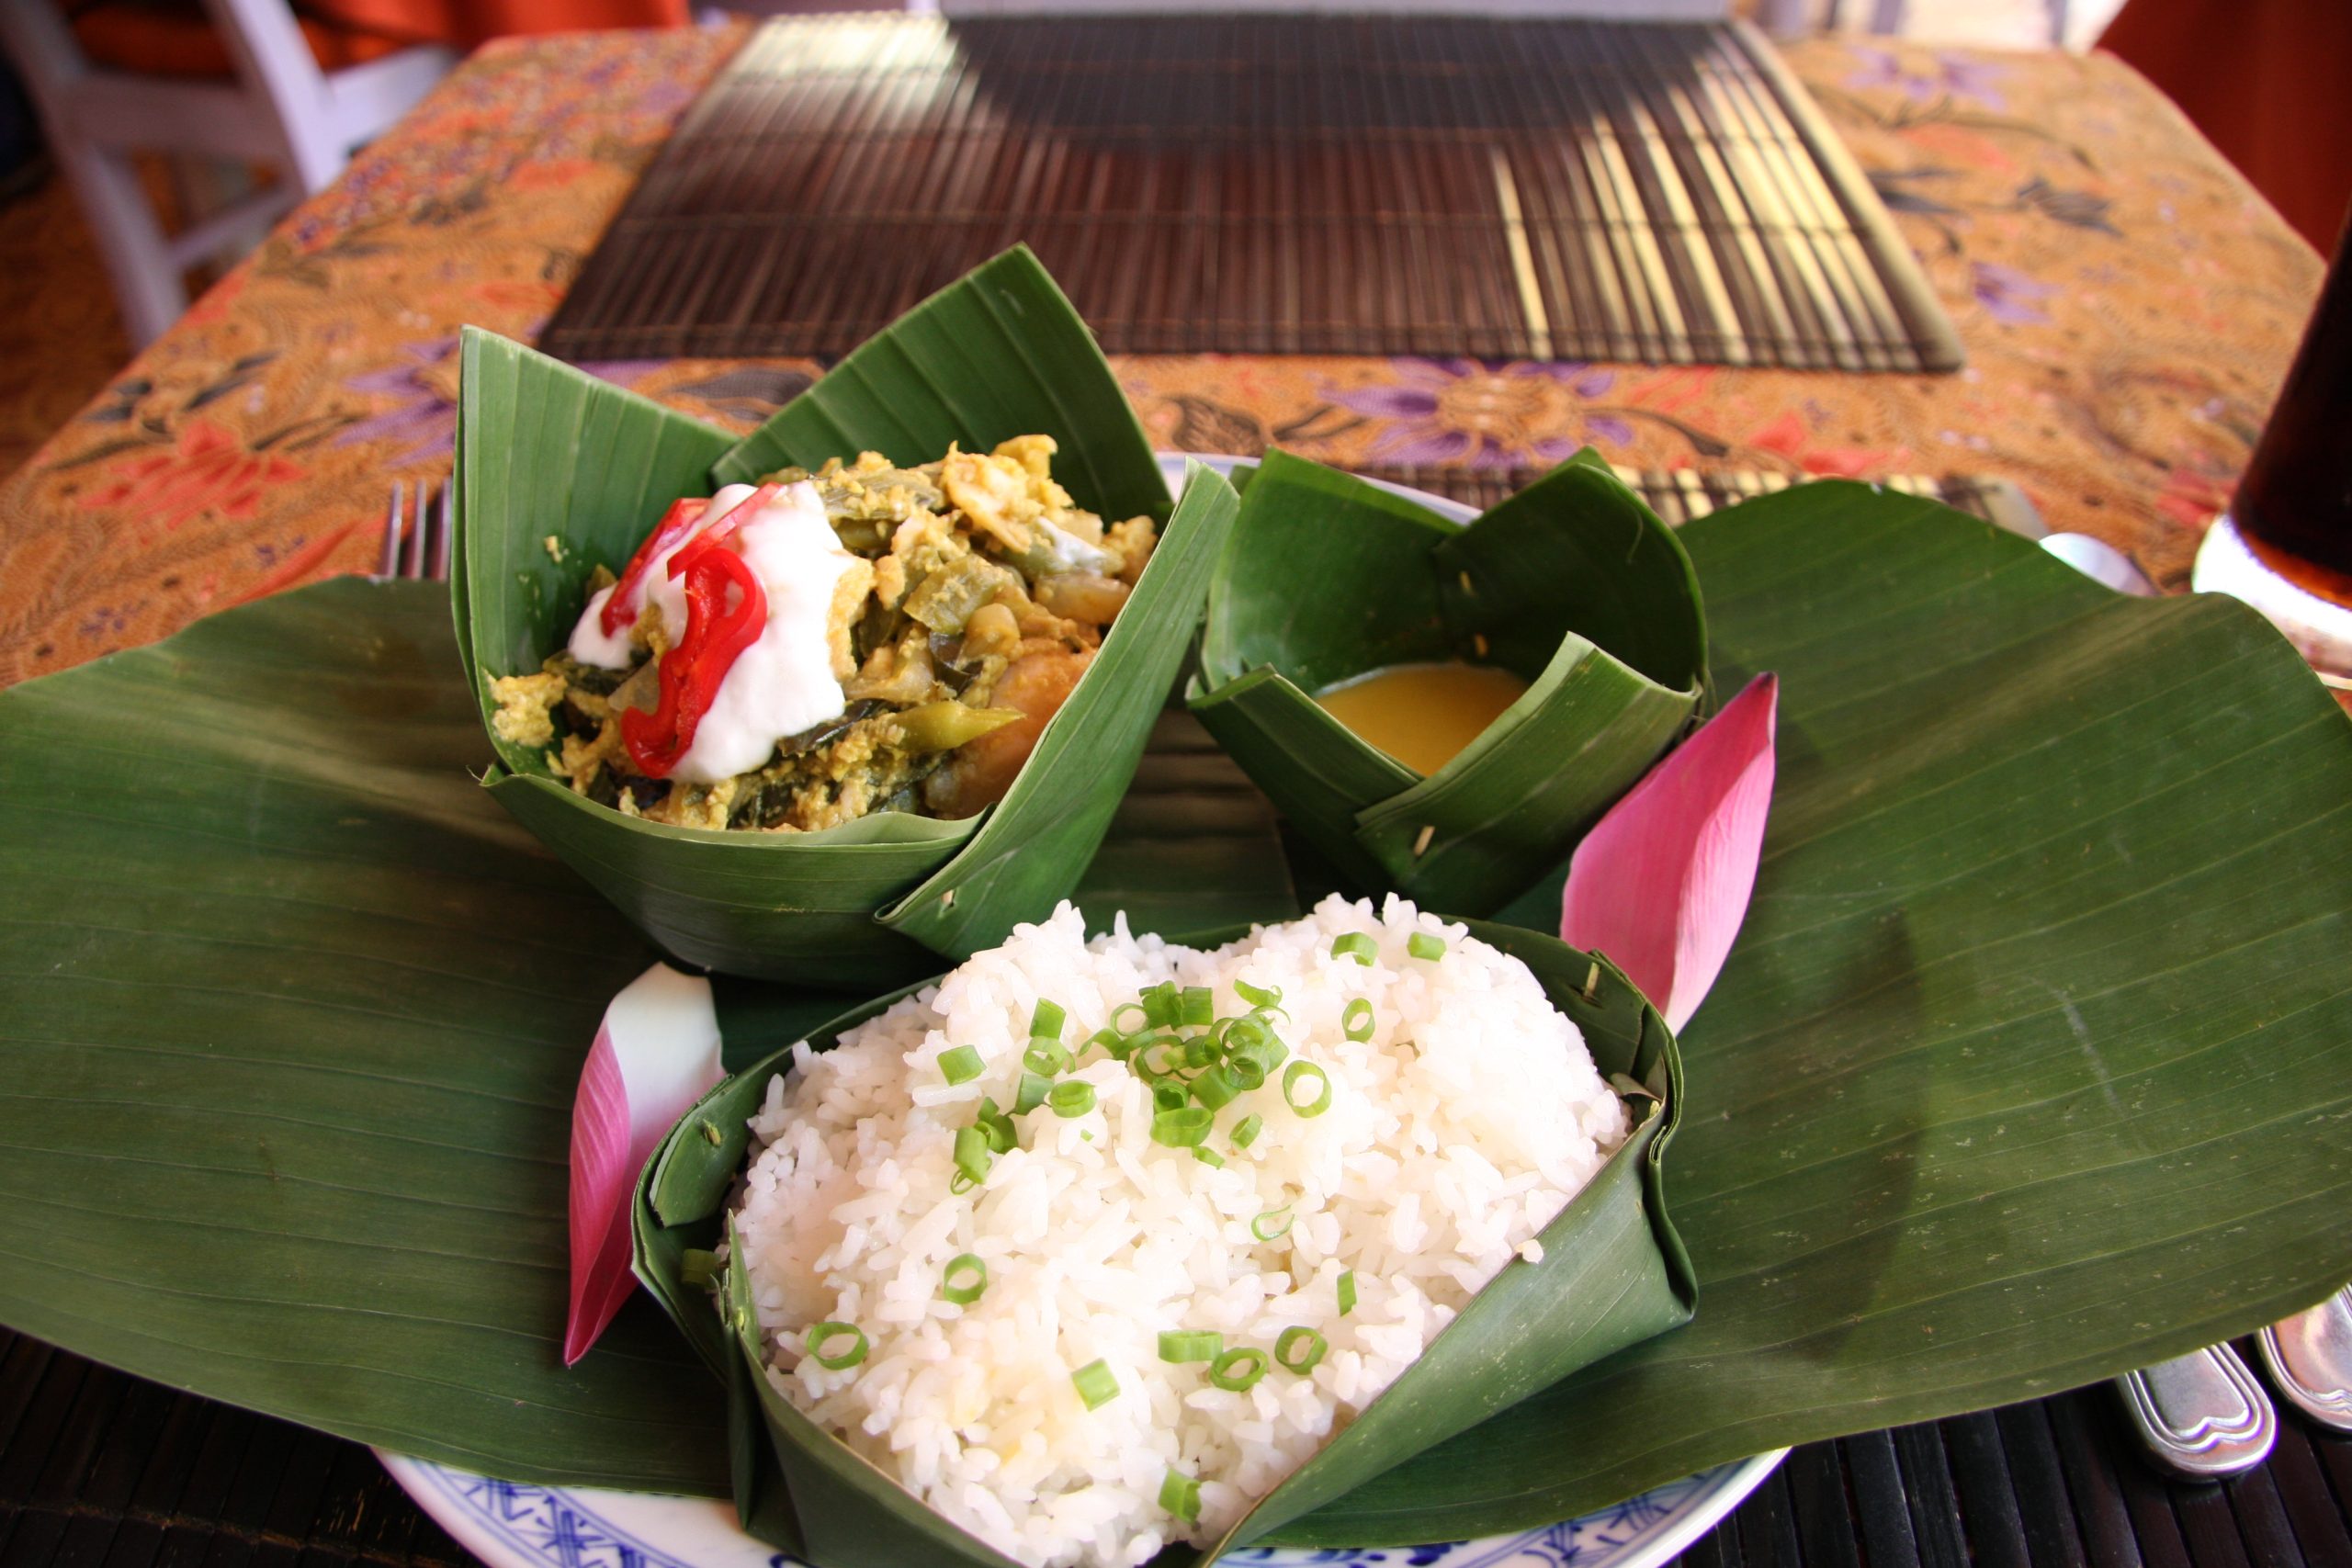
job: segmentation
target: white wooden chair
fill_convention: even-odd
[[[80,49],[55,0],[0,0],[0,33],[37,106],[52,152],[72,185],[91,226],[134,349],[160,335],[188,306],[182,274],[333,181],[354,149],[389,126],[447,73],[456,58],[446,49],[413,47],[355,67],[322,71],[285,0],[203,0],[236,70],[233,82],[150,77],[92,63]],[[141,151],[276,166],[281,181],[167,237],[149,200],[130,154]]]

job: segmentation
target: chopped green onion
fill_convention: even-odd
[[[1052,1086],[1051,1079],[1035,1073],[1024,1071],[1019,1082],[1014,1114],[1025,1115],[1045,1102]]]
[[[1221,1354],[1223,1348],[1222,1335],[1216,1331],[1161,1331],[1158,1337],[1159,1357],[1162,1361],[1176,1364],[1197,1362],[1212,1362]]]
[[[1328,1340],[1319,1331],[1306,1327],[1294,1327],[1284,1331],[1277,1339],[1274,1359],[1287,1371],[1302,1375],[1310,1371],[1323,1358],[1328,1348]]]
[[[977,1180],[967,1172],[960,1169],[950,1179],[949,1191],[953,1194],[959,1195],[971,1190],[978,1185]]]
[[[1217,1060],[1221,1053],[1217,1042],[1205,1034],[1187,1039],[1184,1043],[1184,1066],[1195,1068],[1205,1066]]]
[[[1259,1242],[1272,1242],[1287,1234],[1292,1227],[1293,1218],[1290,1205],[1286,1204],[1279,1208],[1263,1212],[1253,1218],[1250,1224],[1251,1234]]]
[[[1159,1034],[1142,1043],[1132,1061],[1133,1070],[1147,1082],[1155,1082],[1176,1071],[1184,1065],[1184,1042],[1173,1034]]]
[[[1124,1060],[1129,1051],[1133,1049],[1133,1043],[1128,1037],[1108,1027],[1096,1032],[1086,1043],[1086,1048],[1099,1047],[1114,1058]]]
[[[1343,1270],[1338,1280],[1337,1291],[1338,1314],[1342,1316],[1350,1314],[1358,1302],[1354,1269]]]
[[[1138,1003],[1127,1003],[1114,1009],[1110,1018],[1109,1026],[1123,1036],[1131,1036],[1140,1032],[1151,1026],[1148,1010]],[[1130,1023],[1123,1021],[1123,1017],[1133,1012],[1136,1021]]]
[[[1377,950],[1375,942],[1370,935],[1361,932],[1350,932],[1338,937],[1332,943],[1330,953],[1334,958],[1351,957],[1360,964],[1369,966],[1374,964]]]
[[[986,1137],[990,1153],[1005,1153],[1017,1146],[1017,1134],[1010,1117],[999,1109],[991,1098],[984,1098],[974,1124]]]
[[[1188,1088],[1181,1082],[1163,1080],[1152,1085],[1155,1108],[1157,1111],[1166,1112],[1182,1110],[1190,1103]]]
[[[982,1058],[976,1047],[967,1044],[953,1048],[941,1054],[937,1062],[944,1077],[949,1085],[959,1085],[978,1077],[984,1069]]]
[[[1148,1024],[1156,1028],[1172,1027],[1181,1021],[1182,1002],[1173,982],[1163,982],[1140,993],[1140,1003]]]
[[[1332,1099],[1332,1090],[1328,1076],[1321,1067],[1311,1062],[1300,1061],[1292,1064],[1284,1070],[1282,1091],[1284,1100],[1296,1114],[1306,1118],[1319,1116],[1329,1108]],[[1301,1104],[1295,1087],[1311,1077],[1319,1087],[1319,1093],[1311,1100]]]
[[[1204,1106],[1212,1111],[1219,1110],[1238,1097],[1244,1086],[1237,1082],[1227,1066],[1214,1066],[1203,1073],[1190,1085],[1190,1092]]]
[[[1189,1523],[1197,1522],[1199,1512],[1199,1483],[1170,1469],[1165,1472],[1159,1498],[1159,1506],[1170,1514]]]
[[[1056,1084],[1046,1096],[1046,1104],[1058,1116],[1065,1119],[1073,1119],[1085,1114],[1096,1107],[1096,1091],[1093,1085],[1081,1079],[1073,1079]]]
[[[1413,958],[1426,960],[1438,960],[1445,953],[1447,945],[1445,940],[1424,932],[1415,932],[1409,937],[1408,944],[1408,954]]]
[[[1211,1126],[1212,1112],[1194,1105],[1161,1111],[1154,1114],[1149,1134],[1153,1143],[1170,1147],[1197,1147],[1203,1143]]]
[[[975,1254],[967,1252],[952,1258],[942,1271],[941,1295],[947,1301],[959,1305],[967,1304],[978,1299],[989,1282],[987,1263]]]
[[[837,1321],[827,1321],[813,1325],[804,1332],[804,1346],[808,1354],[826,1370],[842,1370],[857,1365],[866,1358],[869,1347],[866,1335],[854,1325]],[[844,1336],[849,1337],[854,1342],[849,1348],[835,1355],[828,1355],[821,1347]]]
[[[1073,1063],[1069,1051],[1057,1040],[1046,1037],[1031,1039],[1022,1057],[1023,1067],[1028,1071],[1050,1077],[1068,1069]]]
[[[1205,987],[1187,987],[1182,992],[1180,998],[1180,1022],[1186,1027],[1208,1027],[1215,1018],[1215,1001],[1213,989]]]
[[[961,1128],[956,1134],[954,1145],[954,1163],[959,1172],[976,1183],[985,1179],[990,1166],[991,1151],[988,1134],[978,1126]]]
[[[1359,998],[1351,1001],[1343,1010],[1341,1017],[1343,1032],[1350,1041],[1363,1043],[1370,1040],[1375,1026],[1375,1017],[1373,1004],[1366,998]]]
[[[688,1248],[683,1252],[680,1262],[680,1272],[683,1282],[691,1287],[705,1288],[711,1284],[718,1271],[718,1259],[714,1251]]]
[[[1216,1168],[1222,1168],[1226,1162],[1223,1156],[1204,1145],[1195,1146],[1193,1151],[1195,1161]]]
[[[1065,1010],[1057,1003],[1042,998],[1035,1004],[1029,1030],[1031,1038],[1049,1037],[1057,1039],[1066,1022]]]
[[[1282,994],[1279,987],[1261,987],[1246,982],[1236,980],[1233,985],[1237,994],[1255,1008],[1272,1009],[1278,1007]]]
[[[1117,1396],[1120,1391],[1115,1376],[1103,1359],[1098,1359],[1072,1372],[1072,1382],[1088,1409],[1095,1409]]]
[[[1218,1355],[1210,1366],[1209,1380],[1216,1387],[1231,1392],[1245,1392],[1265,1376],[1269,1359],[1263,1350],[1245,1347],[1225,1351]]]
[[[1230,1138],[1235,1147],[1247,1150],[1256,1140],[1263,1127],[1262,1116],[1253,1112],[1241,1119],[1231,1128]]]

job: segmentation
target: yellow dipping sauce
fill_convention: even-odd
[[[1458,662],[1399,664],[1366,672],[1316,694],[1316,701],[1363,740],[1425,775],[1435,773],[1468,745],[1527,690],[1527,682],[1505,669]]]

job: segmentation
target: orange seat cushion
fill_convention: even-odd
[[[223,78],[234,73],[228,48],[198,0],[103,0],[99,3],[66,6],[79,48],[95,63],[141,74],[188,78]],[[322,69],[341,69],[379,58],[405,47],[405,40],[332,25],[307,16],[298,19],[305,39]]]

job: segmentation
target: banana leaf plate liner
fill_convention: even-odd
[[[620,569],[672,498],[870,449],[907,466],[1036,432],[1057,439],[1056,473],[1079,503],[1113,521],[1148,513],[1163,525],[1163,539],[1095,658],[1001,802],[978,816],[955,821],[888,811],[810,833],[723,832],[648,823],[587,799],[552,777],[540,750],[491,737],[500,758],[483,779],[493,796],[666,950],[693,965],[862,990],[899,982],[998,941],[1019,920],[1042,916],[1076,883],[1101,840],[1186,651],[1235,502],[1221,476],[1195,470],[1171,516],[1165,481],[1137,421],[1084,325],[1030,253],[1016,248],[914,308],[742,441],[492,334],[465,333],[458,436],[455,615],[463,667],[491,722],[490,677],[535,672],[578,617],[594,566]]]
[[[1612,1351],[1687,1322],[1695,1292],[1687,1258],[1665,1212],[1662,1167],[1681,1105],[1679,1060],[1666,1023],[1614,966],[1525,929],[1478,924],[1471,931],[1530,964],[1555,1005],[1577,1025],[1602,1072],[1634,1083],[1629,1137],[1541,1234],[1543,1261],[1509,1263],[1395,1382],[1209,1550],[1172,1545],[1156,1562],[1205,1562],[1255,1540]],[[682,1118],[642,1173],[635,1219],[637,1272],[729,1390],[729,1446],[739,1513],[746,1528],[821,1568],[890,1568],[914,1562],[1012,1567],[1011,1561],[941,1517],[781,1396],[760,1371],[763,1353],[746,1269],[729,1265],[718,1282],[718,1300],[682,1280],[684,1251],[712,1248],[721,1238],[721,1210],[747,1156],[748,1126],[770,1078],[788,1066],[789,1047],[721,1084]],[[899,992],[821,1026],[809,1038],[820,1049],[909,993]]]
[[[1570,1517],[1745,1453],[2043,1395],[2232,1337],[2321,1299],[2352,1273],[2352,724],[2260,617],[2227,600],[2119,598],[2011,536],[1920,500],[1832,482],[1771,496],[1689,525],[1680,537],[1706,587],[1713,675],[1728,689],[1765,668],[1781,675],[1780,779],[1753,905],[1721,980],[1678,1042],[1687,1078],[1667,1193],[1702,1290],[1693,1321],[1609,1356],[1272,1531],[1267,1540],[1342,1547],[1458,1540]],[[731,1483],[724,1391],[652,1301],[631,1304],[593,1354],[564,1369],[566,1151],[575,1083],[604,1001],[651,958],[643,937],[472,782],[492,757],[439,585],[338,581],[223,613],[171,639],[0,693],[0,1323],[146,1377],[356,1438],[513,1480],[728,1495]],[[1232,902],[1235,865],[1271,854],[1261,839],[1133,815],[1113,847],[1124,886],[1155,865],[1164,931],[1297,912]],[[809,1032],[843,1005],[799,987],[720,981],[720,1015],[737,1071]],[[1542,923],[1542,894],[1509,912]]]
[[[1697,578],[1675,534],[1589,449],[1464,526],[1385,488],[1276,451],[1249,477],[1231,542],[1211,590],[1198,674],[1187,693],[1193,711],[1306,838],[1361,889],[1398,889],[1427,907],[1471,916],[1491,913],[1563,854],[1676,740],[1699,705],[1706,678],[1706,632]],[[1529,681],[1529,689],[1458,756],[1427,777],[1369,745],[1317,705],[1310,693],[1379,666],[1459,659],[1498,664]]]

